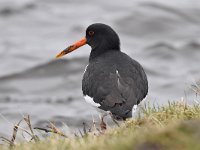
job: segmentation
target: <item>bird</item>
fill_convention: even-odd
[[[135,60],[120,50],[120,40],[118,34],[108,25],[101,23],[95,23],[88,26],[86,30],[85,37],[71,45],[56,55],[56,58],[59,58],[73,51],[86,44],[88,44],[91,48],[89,59],[89,64],[86,66],[82,81],[82,89],[83,95],[86,101],[104,112],[110,112],[114,120],[125,120],[132,117],[133,111],[137,106],[146,96],[148,92],[148,83],[147,76],[142,66]]]

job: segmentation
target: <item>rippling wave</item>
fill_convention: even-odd
[[[141,63],[144,67],[147,73],[150,87],[148,99],[163,104],[170,100],[176,100],[185,95],[191,103],[195,94],[190,90],[190,85],[200,80],[200,58],[200,2],[193,0],[171,0],[167,1],[151,0],[133,0],[125,2],[121,0],[117,3],[113,0],[109,1],[87,0],[83,6],[79,0],[74,1],[70,0],[66,1],[62,0],[57,1],[41,0],[2,0],[0,3],[0,31],[1,35],[0,42],[0,113],[12,121],[18,120],[22,114],[29,114],[34,118],[33,123],[36,125],[44,124],[47,120],[53,120],[57,122],[68,122],[72,126],[79,126],[83,120],[90,120],[91,114],[97,114],[95,110],[83,102],[81,86],[82,75],[87,64],[90,48],[86,46],[69,55],[64,59],[52,60],[58,52],[70,44],[84,36],[86,27],[90,24],[96,22],[101,22],[109,24],[119,33],[122,45],[122,50]],[[9,132],[1,130],[8,124],[0,118],[0,133],[5,134]]]

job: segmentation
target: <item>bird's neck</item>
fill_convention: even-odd
[[[89,62],[100,56],[105,53],[111,51],[120,51],[120,48],[107,49],[104,47],[105,48],[101,48],[97,47],[99,48],[93,48],[91,51],[89,59]]]

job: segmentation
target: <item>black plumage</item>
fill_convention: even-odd
[[[99,24],[93,24],[88,27],[86,31],[86,35],[87,43],[92,47],[91,53],[89,59],[89,63],[84,74],[82,82],[82,87],[83,95],[87,95],[92,98],[93,98],[94,102],[100,104],[99,108],[106,111],[110,111],[116,119],[125,119],[132,116],[132,110],[133,106],[138,104],[144,99],[148,92],[148,83],[146,75],[141,65],[136,61],[131,58],[120,50],[120,42],[119,38],[117,34],[110,26],[103,24],[97,23]]]

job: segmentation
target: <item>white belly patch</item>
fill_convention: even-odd
[[[91,97],[87,95],[84,96],[85,101],[93,106],[98,107],[102,106],[98,103],[95,103],[92,97]]]
[[[137,110],[137,105],[134,105],[132,109],[132,118],[134,116]]]

